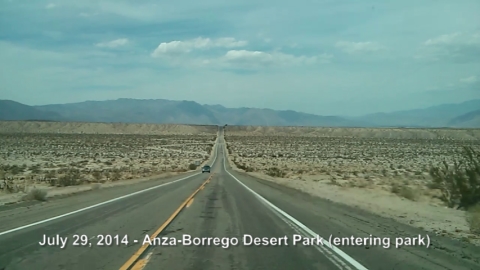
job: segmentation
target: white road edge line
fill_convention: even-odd
[[[321,253],[336,266],[340,269],[342,270],[347,269],[347,270],[351,270],[351,268],[343,261],[333,254],[331,252],[321,245],[320,246],[314,245],[312,246],[316,249]],[[308,238],[311,237],[306,233],[286,219],[282,215],[277,212],[273,211],[276,215],[292,228],[294,230],[298,233]],[[325,254],[325,251],[329,255]]]
[[[31,227],[52,221],[81,212],[91,209],[117,201],[137,195],[148,191],[169,185],[178,182],[191,178],[202,173],[197,173],[190,176],[175,180],[174,181],[162,184],[142,190],[129,194],[119,197],[106,201],[77,210],[60,215],[50,218],[22,226],[12,229],[6,231],[0,232],[0,236],[4,235],[25,229]],[[216,163],[218,152],[217,142],[215,145],[215,157],[212,163],[212,165]],[[217,140],[218,142],[218,135]]]
[[[223,163],[225,171],[233,178],[239,183],[256,196],[268,206],[273,210],[284,216],[284,217],[304,231],[309,234],[313,237],[321,237],[306,226],[282,210],[273,204],[251,189],[230,173],[226,168],[226,160],[227,158],[225,153]],[[336,246],[332,245],[322,237],[322,241],[326,247],[327,247],[337,254],[337,255],[341,257],[346,261],[359,270],[369,270],[354,259],[342,251],[338,248]]]

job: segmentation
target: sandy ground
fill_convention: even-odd
[[[99,183],[95,183],[77,186],[59,187],[52,187],[41,183],[32,185],[27,188],[26,192],[19,192],[11,194],[1,193],[0,191],[0,206],[3,205],[21,202],[29,199],[27,195],[30,191],[34,189],[38,189],[43,190],[47,192],[46,199],[54,197],[74,194],[88,191],[93,190],[119,186],[132,185],[147,181],[160,179],[167,178],[177,175],[185,174],[196,171],[194,170],[189,170],[184,172],[169,172],[161,174],[136,179],[122,180],[114,182]],[[216,145],[212,150],[209,158],[202,163],[199,167],[200,168],[204,165],[212,163],[215,157],[214,154],[216,147]]]
[[[148,180],[162,178],[192,171],[192,165],[200,166],[211,161],[218,129],[213,126],[159,125],[133,124],[77,123],[35,122],[0,122],[0,193],[0,205],[21,200],[34,188],[48,191],[48,197],[80,192],[98,188],[137,183]]]
[[[356,207],[441,235],[447,236],[480,245],[480,237],[471,233],[464,211],[448,208],[439,198],[439,190],[428,188],[431,181],[428,171],[432,164],[438,164],[443,160],[450,161],[457,156],[462,146],[467,145],[480,150],[480,130],[435,130],[421,129],[417,130],[362,129],[293,128],[271,127],[228,127],[225,136],[228,147],[229,161],[235,170],[247,173],[257,178],[278,183],[290,187],[336,202]],[[393,191],[398,188],[412,191],[405,193]]]
[[[132,185],[147,181],[168,178],[177,175],[186,174],[195,171],[193,170],[189,170],[184,172],[168,172],[147,177],[125,180],[120,180],[115,182],[97,183],[88,184],[76,186],[58,187],[53,187],[40,183],[35,184],[28,186],[26,191],[8,194],[0,192],[0,206],[8,204],[16,203],[28,200],[27,194],[33,189],[38,189],[46,191],[47,193],[46,199],[54,197],[75,194],[92,190],[101,189],[119,186]],[[203,162],[199,167],[200,168],[204,165],[212,163],[215,157],[214,153],[216,145],[212,150],[208,159]]]

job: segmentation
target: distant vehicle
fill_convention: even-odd
[[[210,173],[211,169],[212,168],[208,165],[206,165],[202,167],[202,173],[206,172]]]

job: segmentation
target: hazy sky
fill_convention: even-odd
[[[11,99],[31,105],[125,98],[191,100],[204,104],[221,104],[227,107],[256,107],[293,110],[324,115],[354,115],[373,112],[408,109],[480,98],[480,1],[476,0],[397,0],[300,0],[294,1],[274,0],[201,0],[152,1],[148,0],[83,0],[41,1],[0,0],[0,99]]]

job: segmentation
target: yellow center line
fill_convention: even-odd
[[[194,200],[194,198],[190,199],[192,200],[189,200],[186,206],[187,208],[190,207]]]
[[[136,264],[132,267],[132,270],[140,270],[144,269],[144,268],[148,263],[151,257],[152,253],[151,251],[147,256],[143,259],[138,260]]]
[[[206,181],[202,183],[202,185],[189,196],[171,216],[152,234],[150,238],[153,241],[173,220],[187,204],[188,204],[199,191],[204,188],[204,187],[213,176],[213,173]],[[134,254],[119,270],[127,270],[134,266],[131,270],[136,269],[142,269],[133,264],[137,263],[141,264],[146,260],[138,260],[148,247],[149,246],[148,242],[138,249]]]

